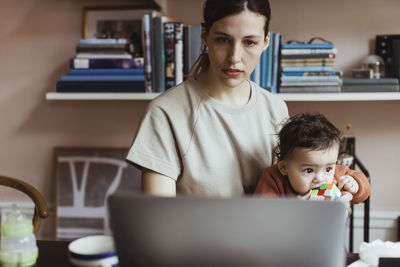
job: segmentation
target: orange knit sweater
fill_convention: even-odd
[[[276,164],[266,169],[263,173],[258,182],[254,195],[262,195],[271,197],[284,196],[296,196],[298,195],[292,188],[287,177],[282,175],[279,170]],[[353,197],[351,203],[356,204],[361,202],[368,198],[370,191],[370,185],[368,180],[362,172],[349,169],[347,166],[341,165],[337,165],[335,171],[334,178],[334,182],[338,180],[340,176],[347,175],[351,176],[358,182],[359,188],[357,193]]]

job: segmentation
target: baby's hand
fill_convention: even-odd
[[[344,203],[347,211],[348,211],[348,215],[352,214],[351,213],[350,202],[353,198],[353,195],[351,193],[344,191],[346,192],[343,192],[342,196],[337,200],[340,201]]]
[[[355,194],[358,192],[359,188],[359,186],[356,180],[352,177],[348,175],[340,176],[337,186],[339,190],[343,190],[348,192],[354,195]]]
[[[308,200],[310,198],[311,194],[311,190],[312,191],[311,189],[309,192],[303,195],[299,195],[298,194],[297,199]]]

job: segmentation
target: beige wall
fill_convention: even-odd
[[[0,0],[0,174],[17,177],[32,184],[42,192],[54,209],[54,182],[53,149],[57,146],[105,146],[118,147],[129,146],[147,102],[143,101],[45,101],[45,92],[54,90],[59,76],[68,72],[68,59],[74,55],[75,46],[81,32],[81,8],[85,5],[107,4],[107,1],[49,0]],[[294,39],[308,39],[317,34],[333,41],[339,50],[338,68],[347,72],[373,49],[370,44],[376,33],[396,33],[400,18],[396,13],[400,8],[400,2],[396,0],[341,0],[337,1],[319,0],[272,0],[273,15],[272,30],[282,33],[285,40]],[[292,113],[304,111],[319,111],[325,114],[338,126],[343,129],[347,123],[351,123],[357,139],[358,154],[372,174],[372,209],[399,211],[400,196],[395,189],[400,187],[397,168],[400,146],[398,138],[400,131],[400,101],[388,102],[337,102],[309,103],[289,102],[289,108]],[[167,13],[189,24],[198,24],[201,19],[202,0],[168,0]],[[50,237],[52,229],[52,220],[47,220],[43,236]],[[20,199],[20,195],[6,194],[1,191],[0,200]],[[122,3],[133,3],[133,1],[118,1]]]

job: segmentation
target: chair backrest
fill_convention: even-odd
[[[0,175],[0,185],[10,187],[20,191],[27,195],[31,198],[35,205],[34,214],[33,216],[34,234],[37,235],[40,229],[41,219],[44,219],[48,217],[48,208],[45,199],[37,189],[31,185],[21,180],[14,178]]]

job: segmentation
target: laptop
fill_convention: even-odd
[[[293,199],[278,199],[255,197],[227,198],[181,197],[171,198],[155,197],[139,194],[120,193],[112,195],[108,198],[110,222],[121,267],[144,266],[174,266],[178,267],[183,266],[230,266],[265,266],[284,267],[288,266],[327,267],[345,267],[345,217],[346,211],[343,203],[324,201],[309,201]]]

